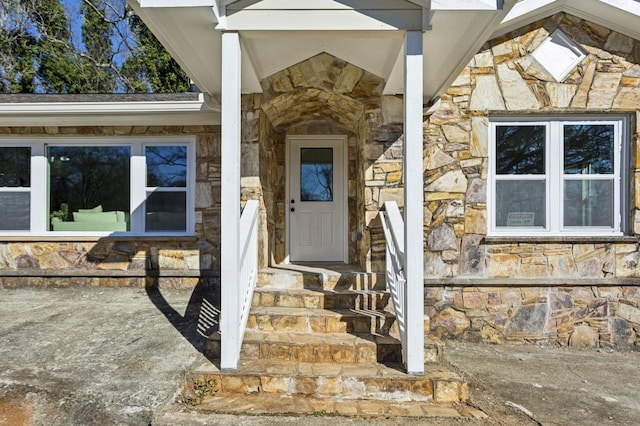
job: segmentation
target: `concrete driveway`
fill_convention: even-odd
[[[609,350],[586,350],[533,346],[494,346],[447,342],[446,350],[447,360],[463,372],[469,381],[473,402],[496,420],[500,417],[499,413],[505,406],[517,409],[536,423],[544,425],[640,425],[640,352],[617,352]]]
[[[34,289],[0,290],[0,405],[8,412],[17,405],[37,424],[81,425],[106,424],[149,425],[155,412],[175,394],[185,371],[200,355],[196,334],[180,326],[193,292],[163,290],[160,304],[164,312],[157,307],[144,289],[121,289],[67,288],[63,289]]]
[[[228,424],[241,425],[278,425],[285,424],[326,425],[328,421],[336,425],[401,425],[427,424],[450,425],[520,425],[524,424],[565,425],[636,425],[640,420],[640,353],[582,351],[524,346],[491,346],[448,343],[446,356],[470,380],[473,403],[489,415],[488,419],[435,419],[428,420],[381,418],[374,419],[225,416],[213,416],[190,412],[173,402],[180,389],[183,376],[193,363],[201,359],[202,338],[198,332],[200,309],[210,296],[204,289],[195,291],[93,288],[68,288],[64,289],[0,289],[0,425],[176,425]]]

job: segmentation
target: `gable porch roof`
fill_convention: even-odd
[[[423,31],[424,61],[423,97],[425,104],[442,93],[496,28],[516,0],[304,0],[242,0],[238,1],[218,0],[129,0],[132,6],[172,55],[202,90],[217,99],[221,90],[221,36],[224,31],[239,31],[242,44],[242,93],[258,93],[262,91],[260,80],[323,51],[379,76],[386,81],[384,94],[404,93],[403,47],[405,31],[414,30]]]

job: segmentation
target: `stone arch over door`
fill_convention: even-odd
[[[365,201],[366,196],[365,173],[371,165],[365,154],[369,143],[377,144],[381,135],[380,127],[382,79],[343,60],[326,53],[322,53],[265,78],[262,82],[264,94],[252,97],[253,116],[259,116],[258,124],[254,126],[258,133],[257,147],[260,161],[259,170],[262,197],[264,201],[265,213],[266,241],[264,245],[270,263],[277,264],[285,260],[286,225],[285,220],[285,174],[285,140],[287,135],[322,135],[335,134],[346,135],[348,143],[347,185],[348,223],[347,229],[349,233],[348,256],[349,262],[368,267],[371,259],[371,238],[368,229]]]

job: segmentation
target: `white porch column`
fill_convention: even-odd
[[[241,343],[240,328],[240,296],[238,283],[239,279],[240,201],[240,180],[241,132],[241,54],[239,36],[238,32],[227,32],[222,34],[222,44],[221,135],[222,139],[221,154],[221,299],[221,369],[232,370],[237,368],[238,356]]]
[[[407,359],[405,360],[408,374],[422,374],[424,370],[424,323],[423,236],[423,95],[423,36],[421,31],[408,31],[405,40],[404,71],[404,172],[405,176],[404,193],[404,209],[406,270],[405,275],[407,281],[406,304]]]

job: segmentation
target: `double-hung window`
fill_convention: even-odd
[[[625,181],[627,122],[623,117],[599,117],[595,118],[564,118],[530,121],[493,119],[490,126],[491,146],[489,162],[490,178],[488,205],[490,221],[490,233],[512,235],[600,235],[604,234],[621,235],[626,227],[623,213],[626,200]]]
[[[82,234],[97,235],[117,233],[134,235],[173,234],[193,234],[195,215],[194,207],[195,163],[194,140],[191,136],[175,138],[53,138],[0,140],[0,213],[3,219],[0,223],[0,234]]]

